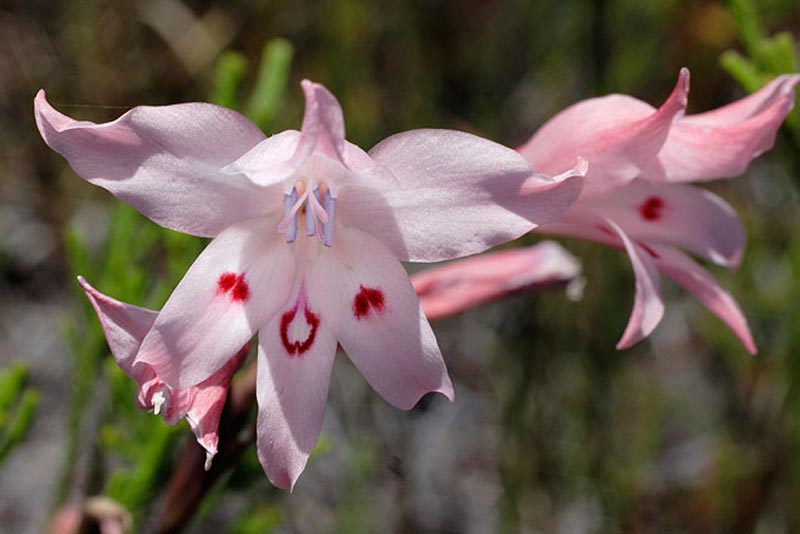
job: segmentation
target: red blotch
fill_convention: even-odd
[[[644,242],[637,240],[636,243],[638,245],[648,253],[649,255],[655,259],[659,259],[660,255],[652,248]]]
[[[288,337],[288,330],[296,315],[297,311],[297,305],[295,307],[281,316],[280,329],[280,334],[281,340],[285,349],[290,356],[297,355],[301,355],[310,349],[314,342],[316,335],[317,329],[320,323],[318,316],[314,314],[306,308],[304,308],[304,315],[306,322],[310,327],[310,331],[307,337],[304,341],[290,341]]]
[[[655,196],[651,196],[642,203],[639,209],[641,216],[648,221],[654,221],[661,218],[661,213],[665,206],[665,204],[662,198]]]
[[[384,295],[380,289],[376,288],[367,288],[361,285],[359,292],[354,298],[353,307],[353,312],[355,317],[360,320],[368,315],[371,308],[379,312],[383,310],[384,306]]]
[[[226,293],[236,285],[237,278],[236,274],[230,272],[226,272],[219,276],[218,283],[218,288],[220,293]]]
[[[230,296],[233,301],[239,302],[246,301],[250,294],[249,287],[245,280],[244,273],[237,275],[231,272],[225,272],[218,278],[218,294],[223,294],[230,293]]]

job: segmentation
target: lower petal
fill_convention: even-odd
[[[407,274],[395,256],[379,241],[370,235],[354,229],[348,229],[337,236],[337,247],[321,251],[309,276],[309,294],[319,302],[322,319],[329,322],[337,339],[346,353],[373,388],[388,402],[402,409],[411,409],[426,392],[440,392],[452,400],[453,388],[433,332],[421,309],[417,296]]]
[[[657,267],[653,260],[651,248],[642,243],[634,243],[617,224],[606,218],[606,222],[620,238],[630,258],[635,274],[636,282],[634,306],[625,331],[617,346],[618,350],[628,348],[645,338],[651,333],[662,319],[664,311],[664,305],[660,293],[660,278]]]
[[[259,459],[271,483],[278,487],[291,489],[302,472],[318,440],[323,420],[332,366],[336,350],[336,341],[328,325],[319,315],[317,304],[305,295],[304,281],[300,280],[285,311],[276,315],[259,333],[258,375],[257,392],[259,411],[257,425],[257,443]]]
[[[289,289],[286,284],[292,280],[294,268],[294,257],[289,247],[280,241],[274,230],[274,221],[254,220],[227,229],[211,242],[188,271],[163,308],[143,342],[136,357],[136,364],[143,362],[153,367],[160,378],[172,388],[184,390],[203,381],[216,371],[252,337],[254,333],[266,323],[288,297]]]
[[[712,275],[687,256],[679,251],[668,247],[656,247],[660,258],[656,260],[659,269],[678,284],[688,291],[696,298],[710,311],[722,320],[739,339],[749,353],[755,355],[757,350],[743,312],[733,297],[719,285]]]
[[[746,238],[744,229],[734,209],[722,198],[704,189],[680,184],[654,184],[639,179],[629,184],[602,196],[586,200],[583,204],[608,217],[624,228],[626,233],[634,239],[653,240],[668,244],[675,244],[718,264],[730,267],[736,267],[741,260]]]
[[[416,273],[411,279],[427,318],[431,321],[448,317],[491,301],[524,291],[567,283],[580,274],[580,265],[577,259],[555,242],[545,241],[533,246],[487,253],[454,261]]]

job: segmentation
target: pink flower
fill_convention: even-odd
[[[627,250],[636,274],[636,293],[633,311],[618,348],[627,348],[649,335],[662,318],[664,307],[659,288],[659,271],[689,291],[735,333],[750,353],[757,352],[750,331],[738,304],[707,271],[678,249],[685,249],[716,264],[731,267],[739,266],[745,242],[745,232],[735,212],[723,199],[707,191],[678,183],[734,176],[743,173],[750,161],[773,146],[776,132],[793,105],[793,88],[800,80],[798,74],[779,77],[753,95],[713,111],[685,117],[689,85],[689,71],[682,68],[674,92],[659,109],[626,95],[614,95],[582,101],[553,117],[519,150],[537,170],[548,173],[561,169],[578,154],[588,159],[591,166],[580,199],[557,223],[540,226],[536,231],[584,238]]]
[[[134,365],[134,359],[144,339],[156,320],[158,312],[121,302],[101,293],[79,276],[79,281],[87,297],[96,311],[113,356],[122,370],[139,384],[137,400],[140,409],[148,410],[163,417],[168,424],[173,425],[185,417],[199,443],[206,451],[206,469],[209,469],[218,447],[218,427],[232,377],[247,357],[249,349],[249,342],[218,370],[202,382],[183,390],[170,388],[161,380],[153,367],[146,364]]]
[[[411,281],[417,293],[426,316],[431,321],[448,317],[497,299],[529,290],[565,284],[575,279],[580,273],[580,265],[576,259],[555,242],[545,241],[532,246],[493,252],[459,260],[425,270],[413,275]]]
[[[233,111],[206,104],[135,108],[110,124],[73,121],[50,107],[41,91],[35,102],[37,126],[48,145],[64,156],[79,175],[109,191],[161,225],[186,233],[215,237],[186,274],[148,330],[133,361],[133,368],[149,365],[169,388],[183,392],[209,378],[258,331],[258,451],[268,477],[276,486],[291,487],[300,475],[319,436],[335,350],[338,342],[374,389],[392,404],[408,410],[428,391],[438,391],[452,399],[453,389],[434,336],[400,261],[436,261],[475,253],[528,232],[538,224],[556,220],[578,196],[583,180],[580,166],[555,179],[533,173],[525,159],[516,152],[476,136],[448,130],[417,130],[390,136],[367,153],[345,140],[342,111],[336,99],[323,86],[304,80],[306,110],[301,131],[287,131],[267,138],[251,123]]]

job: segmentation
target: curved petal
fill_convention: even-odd
[[[337,235],[337,244],[329,249],[321,249],[309,277],[309,295],[319,303],[322,320],[327,322],[346,353],[373,388],[388,402],[402,409],[411,409],[425,393],[437,391],[453,400],[453,388],[434,335],[420,307],[419,301],[405,271],[390,251],[377,239],[356,229],[348,229]]]
[[[305,98],[305,111],[302,126],[300,139],[293,160],[298,163],[306,159],[316,150],[337,161],[341,162],[345,148],[345,130],[342,110],[336,98],[322,85],[306,80],[302,80],[301,85]]]
[[[641,244],[634,244],[621,228],[611,220],[606,219],[606,223],[620,238],[629,256],[635,273],[636,285],[634,306],[624,333],[617,345],[617,349],[623,349],[628,348],[645,338],[653,331],[663,317],[664,307],[660,292],[660,277],[652,256],[653,252]]]
[[[134,371],[133,361],[140,347],[142,341],[154,323],[159,312],[152,310],[132,305],[114,299],[98,291],[87,282],[83,277],[79,275],[78,280],[85,294],[89,300],[97,315],[112,354],[120,368],[128,375],[138,381],[141,377],[141,368]]]
[[[493,252],[454,261],[419,272],[412,276],[411,280],[426,316],[430,321],[441,319],[507,296],[529,290],[565,284],[580,274],[580,265],[577,259],[555,242],[545,241],[533,246]]]
[[[688,291],[703,304],[706,308],[723,321],[738,338],[749,353],[755,355],[757,350],[744,315],[738,304],[732,296],[720,286],[713,276],[684,254],[669,247],[656,247],[659,258],[655,260],[658,267],[662,272]]]
[[[740,175],[745,171],[751,160],[773,147],[777,131],[794,104],[794,87],[800,80],[800,76],[794,75],[780,78],[743,102],[723,107],[715,111],[682,118],[676,121],[656,161],[646,169],[644,175],[648,180],[673,182],[700,181]]]
[[[323,420],[332,366],[336,350],[336,341],[325,318],[321,316],[318,305],[312,295],[306,295],[305,280],[301,276],[296,280],[292,297],[284,307],[259,333],[259,343],[257,393],[259,408],[257,427],[257,439],[258,457],[271,483],[278,487],[291,489],[302,472],[318,440]]]
[[[732,103],[710,111],[685,117],[684,121],[702,123],[707,125],[720,126],[733,125],[750,118],[763,112],[779,101],[791,100],[795,85],[800,81],[800,76],[795,74],[789,75],[780,75],[757,91]]]
[[[113,356],[121,369],[138,383],[140,389],[138,397],[140,408],[157,411],[168,424],[175,424],[185,416],[199,443],[207,452],[207,468],[217,451],[219,422],[232,377],[247,357],[249,343],[224,364],[220,369],[199,385],[184,391],[169,390],[149,365],[133,365],[133,360],[143,340],[155,321],[159,312],[124,303],[101,293],[86,282],[82,277],[78,277],[83,290],[97,313]],[[159,392],[164,406],[155,407],[152,396]]]
[[[285,285],[292,280],[295,265],[292,250],[279,239],[273,221],[263,219],[250,221],[227,229],[214,239],[197,259],[169,298],[143,342],[136,359],[137,364],[143,362],[152,366],[162,380],[174,389],[185,389],[203,381],[221,367],[230,356],[238,351],[272,316],[287,298],[290,288]]]
[[[734,268],[740,263],[746,239],[744,227],[732,207],[720,197],[708,191],[690,186],[675,184],[655,184],[637,180],[606,195],[585,200],[585,205],[615,221],[632,238],[658,241],[681,246],[718,264]]]
[[[101,124],[74,120],[53,109],[46,100],[44,91],[40,91],[35,98],[35,117],[40,134],[51,148],[66,158],[75,172],[90,182],[106,189],[160,225],[186,233],[203,236],[213,236],[233,224],[265,213],[264,191],[242,175],[221,173],[222,168],[238,159],[264,139],[263,133],[245,118],[234,111],[209,104],[196,103],[157,107],[136,107],[112,122]]]
[[[220,420],[227,398],[232,378],[247,358],[251,345],[247,343],[243,348],[225,363],[223,367],[203,382],[194,388],[190,403],[184,414],[198,442],[206,451],[207,457],[205,467],[206,471],[210,468],[212,459],[217,453],[219,437],[218,433]]]
[[[263,140],[235,161],[225,166],[220,172],[230,176],[245,175],[254,183],[263,187],[269,187],[279,183],[292,175],[296,169],[292,157],[299,143],[300,133],[295,130],[288,130],[273,135]],[[266,210],[266,206],[262,206],[262,212]]]
[[[550,174],[562,172],[579,156],[587,159],[591,163],[583,195],[587,197],[598,194],[628,182],[641,175],[643,168],[649,167],[666,140],[674,120],[683,115],[687,102],[689,86],[689,71],[685,68],[680,71],[676,85],[668,99],[658,110],[640,100],[624,95],[612,95],[582,101],[561,112],[547,122],[518,150],[538,171]]]
[[[534,173],[525,160],[511,149],[473,135],[449,130],[415,130],[388,137],[368,153],[377,164],[391,172],[398,181],[372,180],[369,188],[346,187],[339,195],[342,216],[351,225],[376,235],[400,260],[423,261],[438,261],[481,252],[494,245],[514,239],[539,224],[557,219],[576,199],[582,186],[585,162],[581,162],[572,170],[555,180]]]

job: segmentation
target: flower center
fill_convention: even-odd
[[[292,191],[284,194],[284,217],[278,226],[278,231],[284,234],[287,244],[296,241],[298,225],[298,215],[302,212],[305,216],[305,233],[307,237],[317,236],[325,246],[332,247],[334,223],[336,208],[336,198],[330,188],[319,186],[315,183],[299,181],[294,184]]]

